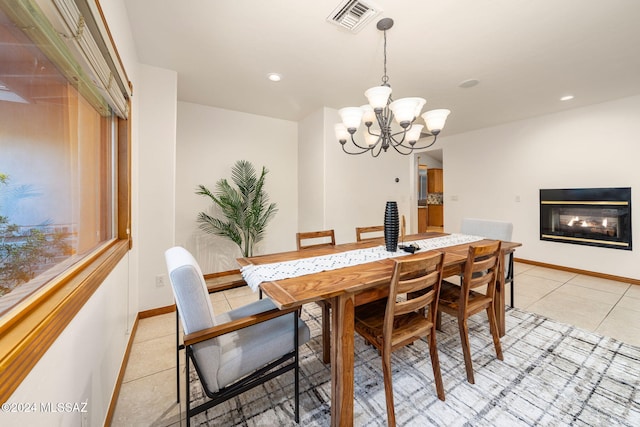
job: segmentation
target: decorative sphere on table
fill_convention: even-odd
[[[397,204],[395,201],[388,201],[386,204],[384,220],[384,233],[386,250],[394,253],[397,249],[399,230],[399,218]]]

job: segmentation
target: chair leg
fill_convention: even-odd
[[[190,368],[189,361],[189,355],[188,350],[185,349],[185,356],[186,372],[185,376],[186,376],[185,380],[186,384],[186,427],[190,427],[190,418],[191,414],[190,409],[190,377],[189,372]]]
[[[459,330],[464,358],[467,377],[468,382],[475,385],[473,370],[472,361],[470,351],[470,346],[468,330],[467,322],[466,318],[458,319]]]
[[[395,427],[396,424],[395,419],[394,405],[393,390],[392,380],[391,359],[391,355],[383,351],[382,360],[382,364],[384,380],[385,394],[387,411],[388,425],[390,427]]]
[[[180,403],[180,374],[179,359],[180,348],[179,325],[179,315],[178,310],[176,305],[176,387],[177,403]]]
[[[436,329],[439,331],[441,331],[441,316],[442,312],[439,310],[437,310],[435,315]]]
[[[330,356],[331,336],[330,327],[331,321],[330,310],[329,305],[325,303],[326,304],[322,304],[322,314],[321,318],[322,328],[322,357],[323,363],[327,364],[330,363]]]
[[[511,287],[510,296],[510,300],[511,308],[515,308],[514,299],[514,283],[513,278],[510,283],[510,289]]]
[[[295,420],[296,424],[299,423],[299,344],[298,321],[298,315],[293,316],[294,322],[293,328],[294,334],[295,362],[294,376],[295,386]]]
[[[513,252],[511,252],[508,257],[508,268],[505,283],[510,283],[510,304],[512,308],[515,308],[514,301],[514,265]]]
[[[500,339],[497,326],[497,321],[494,310],[492,305],[487,308],[487,313],[489,322],[490,330],[493,340],[498,360],[503,360],[503,356]]]
[[[440,366],[439,362],[439,358],[437,349],[435,328],[433,328],[430,334],[429,339],[429,350],[436,386],[437,395],[440,400],[445,401],[445,395]]]

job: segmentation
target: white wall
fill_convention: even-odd
[[[628,251],[543,241],[539,240],[539,188],[632,187],[632,206],[640,206],[640,176],[638,172],[640,121],[640,97],[636,96],[618,100],[448,137],[442,138],[445,199],[445,229],[450,232],[458,231],[462,217],[472,217],[514,221],[513,240],[524,244],[515,254],[520,258],[625,277],[640,278],[640,265],[637,254],[640,243],[640,209],[632,210],[633,239],[636,247],[634,251]]]
[[[298,220],[298,150],[297,146],[298,124],[294,122],[182,102],[178,102],[176,200],[176,244],[184,246],[193,253],[205,274],[238,268],[236,259],[241,256],[241,251],[235,244],[221,237],[208,235],[199,230],[196,219],[199,212],[203,211],[213,214],[212,205],[209,199],[194,193],[199,183],[214,191],[216,182],[225,177],[231,182],[231,169],[237,160],[249,160],[259,173],[264,165],[269,171],[266,177],[265,189],[271,201],[277,204],[278,212],[268,225],[265,239],[256,245],[255,254],[271,253],[294,249]]]
[[[396,201],[400,215],[405,215],[408,221],[411,214],[411,196],[412,156],[402,156],[392,150],[375,158],[368,154],[352,156],[344,153],[334,134],[334,124],[340,121],[337,110],[324,108],[321,114],[316,112],[300,123],[300,146],[304,147],[313,144],[322,144],[323,154],[319,154],[317,149],[301,149],[300,164],[301,169],[300,194],[315,198],[316,202],[323,200],[323,222],[315,224],[305,223],[311,228],[312,225],[335,230],[337,243],[351,242],[355,241],[355,227],[362,226],[383,225],[386,201]],[[306,174],[308,169],[317,162],[324,167],[321,173]],[[302,219],[308,209],[303,206],[300,212],[300,221],[307,221]],[[312,229],[302,229],[298,231],[313,231]],[[318,194],[320,188],[324,193]],[[322,139],[318,136],[322,131]]]
[[[299,227],[297,231],[316,231],[332,228],[325,223],[325,186],[324,177],[326,165],[325,152],[324,115],[326,109],[319,109],[304,119],[299,123],[298,144],[298,222]]]
[[[230,177],[230,169],[236,160],[245,159],[251,161],[257,168],[264,165],[268,170],[266,189],[272,200],[278,204],[279,211],[268,227],[267,237],[257,248],[257,253],[271,253],[295,249],[295,232],[331,228],[335,229],[337,242],[355,241],[355,226],[382,224],[386,200],[397,200],[400,214],[410,215],[410,182],[412,157],[389,152],[374,160],[370,155],[352,156],[343,153],[333,134],[333,125],[338,119],[337,110],[322,108],[298,123],[183,102],[178,102],[176,193],[176,244],[182,245],[194,253],[205,273],[209,273],[237,268],[236,258],[241,255],[239,248],[226,239],[205,234],[198,229],[196,218],[199,211],[213,212],[209,200],[194,193],[197,185],[202,184],[213,190],[218,179]]]
[[[139,65],[139,80],[134,91],[139,99],[139,112],[137,118],[140,130],[139,139],[139,156],[137,164],[139,175],[139,214],[137,224],[139,232],[134,244],[139,248],[139,311],[166,306],[173,304],[173,297],[168,279],[164,257],[164,251],[174,245],[175,237],[175,176],[177,101],[177,72],[144,65]],[[162,287],[155,284],[158,276],[162,277]]]

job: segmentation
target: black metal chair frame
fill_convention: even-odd
[[[504,283],[505,285],[510,284],[511,291],[510,294],[510,304],[513,309],[514,307],[514,253],[510,252],[508,256],[508,268],[506,272]]]
[[[180,363],[179,358],[180,350],[182,350],[186,347],[180,342],[179,321],[180,323],[178,309],[176,304],[176,376],[176,383],[177,403],[180,403]]]
[[[243,393],[280,375],[289,371],[294,370],[295,407],[295,422],[299,424],[299,349],[298,316],[295,315],[296,311],[284,311],[279,316],[285,315],[293,313],[294,339],[294,350],[288,353],[260,369],[232,384],[225,387],[214,393],[210,391],[201,383],[204,392],[211,399],[191,409],[190,376],[190,360],[192,361],[198,375],[201,379],[201,370],[193,356],[191,345],[186,346],[186,408],[187,412],[186,417],[186,421],[187,427],[190,427],[190,418]],[[185,348],[184,344],[179,344],[178,355],[180,350]],[[178,380],[179,382],[179,360],[177,360],[178,372]],[[293,358],[293,361],[284,365],[282,364]],[[179,387],[178,383],[178,403],[180,398]],[[273,370],[279,366],[279,369]]]
[[[179,355],[181,350],[184,350],[184,345],[180,342],[179,331],[179,322],[180,322],[178,309],[176,305],[176,394],[177,398],[176,402],[180,404],[180,370],[179,368],[180,364]],[[260,288],[259,300],[263,298],[262,291]]]

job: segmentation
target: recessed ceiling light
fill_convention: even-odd
[[[282,76],[280,74],[276,73],[269,73],[267,76],[268,79],[274,82],[279,82],[282,78]]]
[[[468,79],[461,82],[460,82],[458,86],[462,88],[470,88],[475,86],[479,84],[479,80],[475,79]]]
[[[567,95],[560,98],[561,101],[566,101],[574,99],[574,96],[572,95]]]

